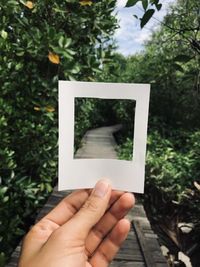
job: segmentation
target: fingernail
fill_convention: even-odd
[[[100,180],[100,182],[99,180],[95,186],[93,193],[96,196],[100,197],[104,197],[108,191],[109,187],[110,184],[108,180]]]

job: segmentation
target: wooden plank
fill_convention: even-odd
[[[122,246],[110,266],[113,267],[127,267],[131,266],[136,267],[167,267],[166,262],[163,258],[157,241],[157,237],[152,230],[149,221],[147,220],[145,212],[143,207],[140,203],[136,203],[135,207],[130,211],[127,217],[130,221],[133,221],[132,226],[133,226],[129,234],[127,239]],[[115,146],[115,142],[111,132],[116,130],[116,127],[112,127],[112,131],[110,131],[109,127],[102,127],[93,131],[89,131],[87,134],[87,142],[90,137],[89,144],[83,149],[79,150],[78,158],[79,157],[87,158],[89,156],[82,153],[90,153],[89,157],[95,158],[99,156],[105,158],[103,154],[104,149],[101,148],[106,147],[106,154],[107,158],[117,158],[117,154],[113,147]],[[46,204],[41,210],[38,215],[36,221],[40,220],[44,216],[62,200],[66,196],[72,192],[70,191],[66,191],[58,192],[56,186],[52,194],[49,198]],[[10,263],[5,266],[7,267],[17,267],[17,262],[20,254],[21,244],[20,244],[15,251],[12,256]],[[96,155],[97,149],[100,149],[101,155]],[[111,147],[108,150],[108,144]]]
[[[142,232],[140,228],[140,224],[139,226],[138,222],[134,222],[133,225],[137,234],[138,238],[138,240],[140,244],[145,260],[147,266],[150,267],[155,267],[155,263],[153,259],[151,254],[149,253],[148,248],[146,244],[146,240],[144,238],[142,234]]]
[[[135,220],[131,222],[136,232],[138,237],[138,241],[141,247],[141,248],[145,261],[147,267],[155,267],[160,266],[157,264],[162,264],[162,267],[167,267],[166,259],[164,257],[161,253],[160,247],[157,240],[157,236],[155,235],[152,236],[147,238],[144,233],[144,229],[142,229],[142,225],[143,223],[139,220]]]
[[[133,226],[139,224],[142,229],[140,229],[140,237],[138,241],[138,227],[137,230],[133,227],[129,234],[127,239],[119,251],[110,267],[126,266],[143,267],[166,267],[166,263],[160,257],[160,253],[152,242],[152,240],[157,240],[156,237],[157,237],[153,232],[147,219],[145,216],[142,205],[136,204],[134,208],[130,212],[130,213],[127,217],[132,220],[135,219]],[[68,194],[67,192],[63,193],[59,193],[54,191],[52,195],[49,199],[47,203],[38,215],[37,220],[47,214],[62,198]],[[20,245],[17,249],[13,254],[12,260],[6,267],[17,267],[17,261],[19,257]],[[148,262],[147,257],[147,253],[154,259],[154,263],[151,263],[151,258]],[[143,247],[141,244],[141,240],[143,240]],[[146,248],[146,243],[151,243],[149,244]],[[150,261],[151,265],[148,265]],[[150,251],[149,253],[148,248]],[[141,215],[141,217],[138,216]]]
[[[133,261],[135,262],[131,261],[132,262],[128,261],[130,262],[124,261],[117,261],[115,260],[108,266],[113,267],[146,267],[145,263],[143,262],[139,262]]]

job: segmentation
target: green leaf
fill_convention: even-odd
[[[154,9],[150,9],[148,10],[147,10],[141,19],[141,25],[140,23],[141,27],[142,28],[143,28],[153,15],[155,11]]]
[[[152,5],[156,5],[159,4],[159,0],[150,0],[150,2]]]
[[[129,7],[133,6],[138,2],[141,0],[128,0],[125,7]]]
[[[162,4],[154,4],[156,5],[156,9],[159,11],[162,7]]]
[[[76,74],[80,72],[80,68],[78,66],[74,67],[71,71],[71,73]]]
[[[68,75],[69,80],[71,81],[75,81],[76,80],[75,77],[71,76],[73,75]]]
[[[0,189],[0,194],[2,195],[6,193],[8,189],[9,188],[5,186],[1,188]]]
[[[24,55],[24,51],[18,51],[20,52],[16,52],[16,55],[21,57],[22,56]]]
[[[15,173],[12,169],[10,177],[12,179],[14,179],[15,175]]]
[[[191,60],[192,58],[190,56],[181,54],[181,55],[176,56],[174,59],[174,61],[179,62],[187,62]]]
[[[145,11],[147,10],[148,4],[148,0],[142,0],[142,5]]]
[[[70,49],[65,50],[71,55],[75,55],[76,53],[76,52]]]
[[[19,3],[18,2],[14,0],[11,0],[6,3],[9,5],[19,5]]]
[[[65,0],[66,2],[71,3],[75,3],[77,1],[75,0]]]
[[[2,30],[1,32],[1,36],[4,40],[7,39],[8,33],[6,31]]]
[[[60,37],[58,42],[60,47],[63,48],[64,44],[64,37],[62,36]]]
[[[133,16],[137,19],[138,19],[138,16],[134,14]]]
[[[183,68],[178,64],[174,63],[172,66],[176,69],[175,70],[182,72],[184,72]]]
[[[67,38],[65,41],[64,48],[70,47],[68,46],[71,44],[72,40],[71,38]]]
[[[52,187],[51,184],[47,183],[46,184],[46,188],[48,192],[51,192],[52,191]]]
[[[9,200],[9,196],[5,196],[3,199],[3,203],[5,203]]]
[[[21,63],[19,63],[15,65],[15,69],[18,71],[19,70],[23,67],[23,64]]]
[[[73,59],[73,58],[70,54],[65,51],[62,53],[64,57],[69,59]]]

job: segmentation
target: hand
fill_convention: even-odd
[[[47,215],[34,226],[32,228],[25,238],[23,243],[21,256],[19,263],[19,267],[105,267],[109,265],[125,239],[130,229],[130,223],[124,217],[134,204],[134,199],[133,194],[116,191],[112,191],[109,183],[105,180],[100,180],[96,185],[92,192],[89,190],[83,190],[75,191],[64,199]]]

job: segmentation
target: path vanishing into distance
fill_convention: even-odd
[[[113,134],[118,131],[122,128],[122,124],[118,124],[118,125],[102,127],[90,130],[87,131],[83,138],[81,142],[81,146],[77,151],[75,157],[76,158],[97,158],[114,159],[118,159],[116,149],[117,145],[114,137]]]

